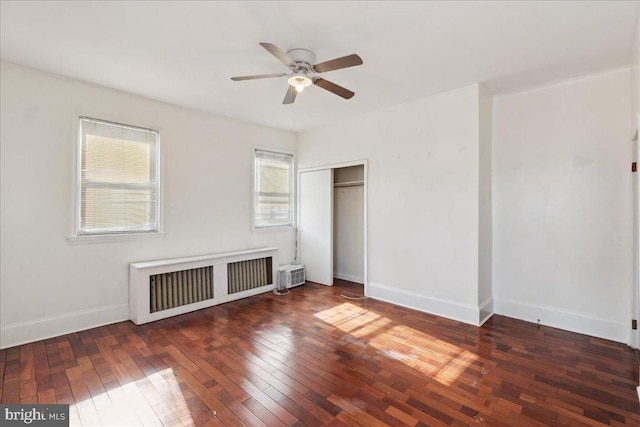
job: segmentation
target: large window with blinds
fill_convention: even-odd
[[[79,137],[77,229],[77,236],[129,234],[138,233],[151,233],[159,231],[159,135],[158,131],[89,118],[81,116],[80,121]]]
[[[255,229],[264,229],[282,227],[289,227],[293,225],[293,155],[286,153],[258,149],[254,150],[254,215],[253,224]]]

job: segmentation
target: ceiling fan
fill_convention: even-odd
[[[290,69],[290,73],[282,73],[258,75],[231,77],[231,80],[236,81],[282,77],[287,76],[289,85],[288,89],[283,100],[283,104],[292,104],[295,100],[297,93],[302,92],[304,88],[314,84],[345,99],[349,99],[354,96],[354,92],[320,77],[315,74],[356,66],[364,63],[358,55],[354,54],[315,64],[316,56],[311,50],[298,48],[290,50],[286,53],[277,46],[270,43],[261,43],[259,44]]]

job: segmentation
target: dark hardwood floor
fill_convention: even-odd
[[[124,322],[0,351],[0,402],[5,403],[71,403],[71,425],[96,426],[154,425],[343,426],[480,426],[557,426],[640,425],[640,407],[637,394],[638,364],[633,351],[624,345],[495,315],[481,328],[372,300],[347,300],[340,293],[357,294],[363,287],[339,280],[333,288],[308,283],[285,296],[265,294],[141,326]]]

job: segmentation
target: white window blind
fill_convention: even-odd
[[[83,117],[80,121],[80,127],[78,219],[77,235],[96,235],[153,232],[158,231],[159,217],[159,194],[158,190],[159,174],[158,162],[159,154],[159,135],[157,131],[112,123]]]
[[[259,150],[255,150],[254,215],[254,228],[260,228],[292,226],[293,222],[292,186],[293,182],[293,156],[289,154]]]

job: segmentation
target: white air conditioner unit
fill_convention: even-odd
[[[282,290],[301,285],[305,283],[305,278],[304,265],[284,265],[279,267],[279,275],[278,290]]]

